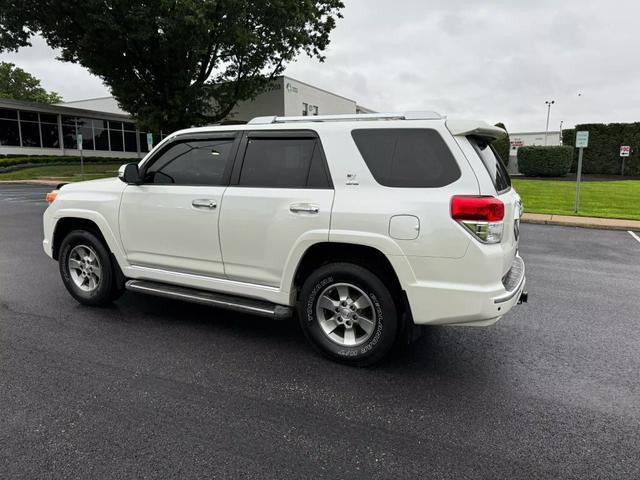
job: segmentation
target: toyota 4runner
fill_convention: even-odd
[[[447,119],[434,112],[299,117],[259,117],[244,125],[202,127],[179,131],[164,139],[142,161],[121,166],[119,177],[64,185],[49,195],[50,205],[44,215],[44,250],[58,263],[64,285],[76,300],[85,305],[102,305],[119,297],[126,290],[201,303],[279,319],[296,313],[307,340],[326,356],[355,365],[368,365],[382,358],[396,341],[406,337],[415,325],[491,325],[526,297],[524,264],[518,253],[519,222],[523,207],[491,142],[506,132],[483,122]]]

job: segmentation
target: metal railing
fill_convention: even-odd
[[[389,120],[433,120],[445,118],[435,111],[409,111],[407,112],[377,113],[363,114],[347,114],[329,115],[307,116],[293,116],[287,117],[267,116],[255,117],[247,123],[253,125],[262,124],[268,124],[298,122],[317,122],[340,121]]]

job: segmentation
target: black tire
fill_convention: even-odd
[[[374,364],[383,358],[393,346],[399,329],[400,316],[398,312],[398,305],[394,300],[392,293],[378,276],[361,266],[349,263],[334,263],[322,266],[313,272],[304,282],[298,302],[298,316],[302,330],[312,345],[323,354],[336,361],[355,366],[366,366]],[[324,295],[323,306],[330,297],[336,301],[344,296],[337,290],[346,285],[354,297],[363,293],[368,297],[363,302],[370,306],[363,310],[358,309],[353,312],[362,313],[358,323],[355,318],[348,324],[349,313],[347,305],[353,303],[355,309],[361,301],[349,296],[335,308],[347,313],[336,313],[334,318],[327,321],[326,317],[331,316],[331,309],[319,307],[318,303]],[[351,346],[346,344],[347,338],[347,326],[355,331],[350,338],[351,343],[358,334],[362,343]],[[374,318],[371,312],[375,313],[375,324],[367,323],[368,332],[361,326],[365,317]],[[329,333],[325,330],[331,330],[337,321],[340,324]],[[324,317],[322,324],[319,316]]]
[[[124,289],[116,279],[110,253],[100,239],[93,232],[85,230],[76,230],[69,233],[62,241],[59,254],[59,269],[64,285],[72,296],[81,304],[93,306],[104,306],[117,298],[123,293]],[[76,255],[74,249],[79,246],[86,248],[97,258],[97,262],[93,262],[92,266],[99,265],[100,276],[94,288],[88,291],[83,290],[73,278],[74,272],[76,277],[78,270],[71,271],[69,259],[71,255]]]

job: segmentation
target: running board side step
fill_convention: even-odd
[[[217,307],[239,312],[269,317],[278,320],[286,319],[292,316],[292,307],[275,304],[266,301],[230,295],[157,282],[142,280],[130,280],[125,283],[125,288],[130,291],[142,293]]]

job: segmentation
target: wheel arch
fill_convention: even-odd
[[[310,246],[304,253],[298,263],[292,282],[291,288],[292,302],[296,301],[301,287],[305,280],[311,272],[325,264],[339,262],[353,263],[371,271],[385,280],[389,279],[392,293],[401,294],[403,290],[398,276],[388,257],[377,248],[365,245],[339,242],[319,242]]]
[[[111,256],[116,281],[124,283],[124,275],[113,248],[103,233],[99,225],[94,220],[81,217],[62,217],[56,222],[53,233],[52,240],[52,256],[54,260],[59,260],[60,247],[65,237],[71,232],[77,230],[85,230],[95,234],[103,244]]]

